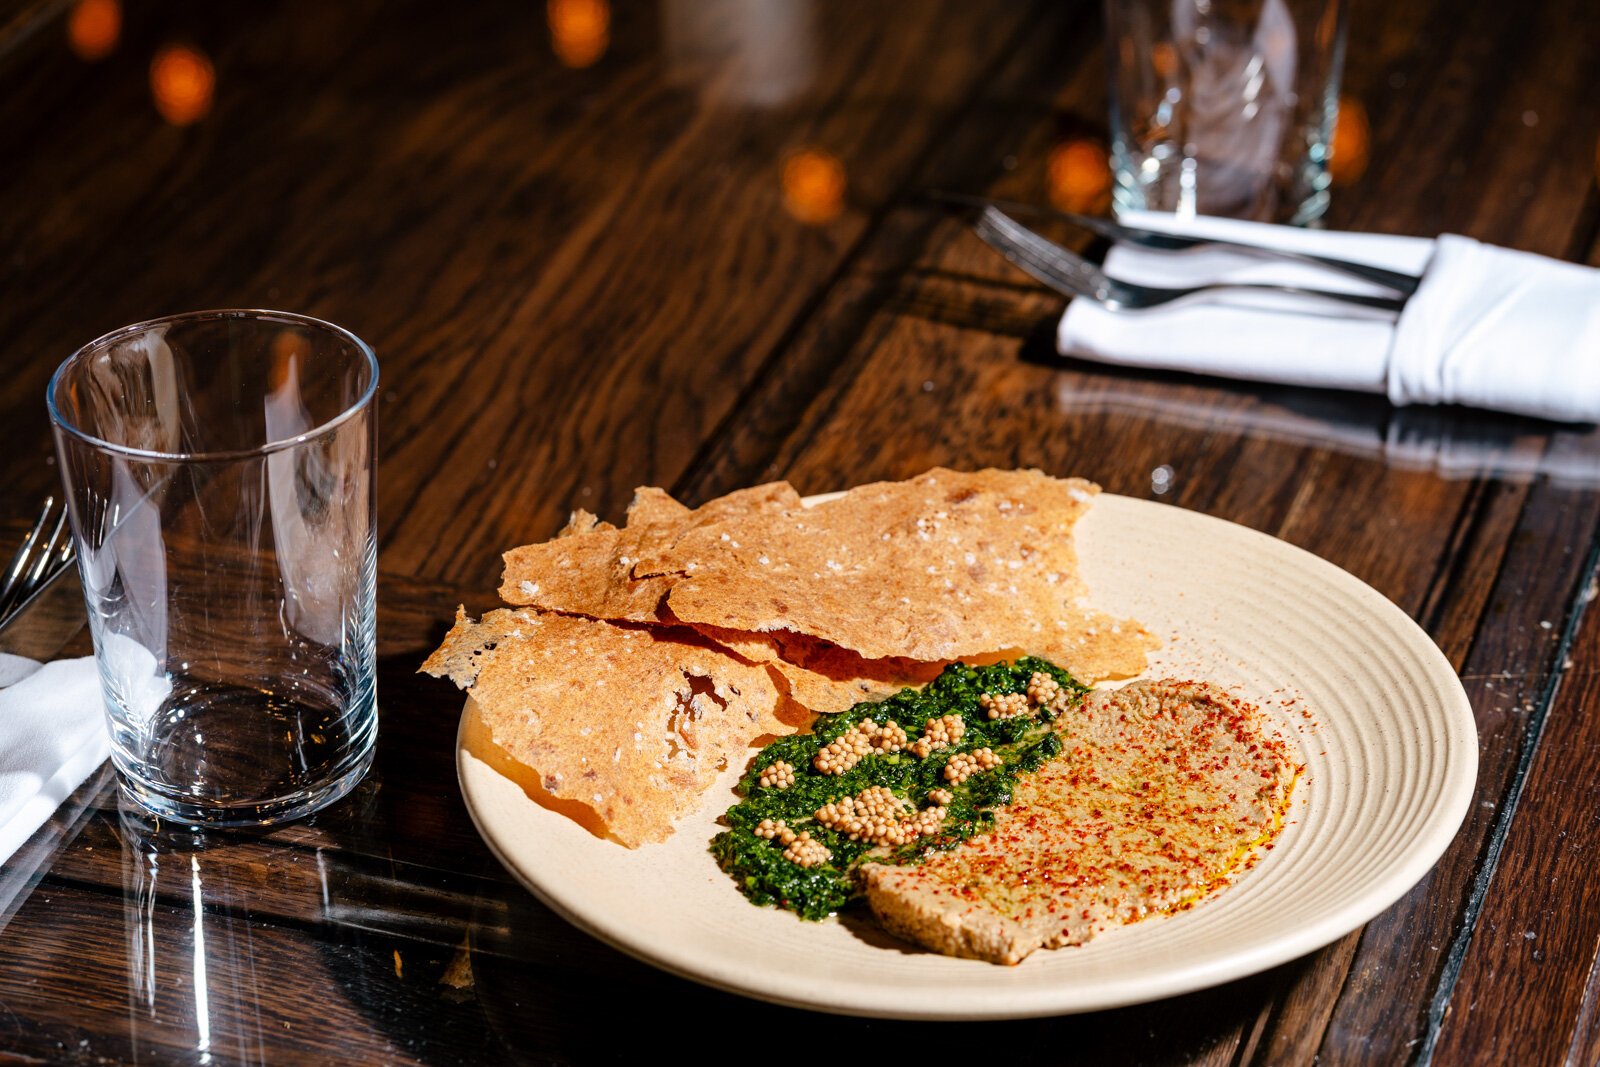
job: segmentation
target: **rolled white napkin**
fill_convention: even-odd
[[[4,863],[110,754],[99,676],[93,657],[59,661],[41,665],[26,658],[0,653],[0,863]]]
[[[1395,404],[1460,404],[1565,421],[1600,422],[1600,270],[1488,245],[1452,234],[1433,239],[1318,231],[1216,218],[1181,219],[1162,213],[1133,213],[1120,220],[1142,228],[1214,237],[1353,260],[1414,274],[1424,279],[1397,322],[1323,300],[1231,292],[1140,312],[1113,312],[1088,299],[1072,300],[1058,328],[1058,347],[1064,353],[1116,364],[1384,394]],[[1220,249],[1168,254],[1117,244],[1106,258],[1106,272],[1122,280],[1173,287],[1220,280],[1293,284],[1338,291],[1384,293],[1382,288],[1324,268]]]

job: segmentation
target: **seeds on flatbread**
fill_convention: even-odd
[[[675,539],[690,511],[658,489],[638,490],[625,529],[596,521],[584,530],[579,524],[590,515],[576,512],[561,536],[551,541],[514,548],[504,554],[505,569],[499,594],[509,604],[578,613],[597,618],[640,622],[660,620],[659,609],[670,583],[660,579],[636,583],[628,576],[633,561],[642,550]]]
[[[1099,489],[1083,479],[1053,479],[1039,472],[987,470],[971,473],[936,469],[911,481],[865,485],[814,507],[774,508],[697,525],[633,565],[635,580],[668,579],[667,607],[672,616],[691,625],[760,633],[787,631],[819,638],[871,660],[900,658],[934,663],[1019,648],[1052,658],[1089,679],[1130,675],[1142,670],[1154,639],[1133,620],[1116,620],[1087,607],[1071,531]]]
[[[672,580],[665,578],[633,579],[633,566],[642,556],[658,552],[691,528],[734,515],[800,506],[798,494],[786,483],[780,482],[739,490],[692,511],[659,488],[639,487],[629,508],[626,525],[620,529],[584,511],[577,512],[553,541],[515,548],[504,554],[505,567],[499,594],[509,604],[629,622],[666,622],[661,607]]]
[[[467,686],[477,724],[505,756],[530,772],[524,786],[538,799],[630,847],[666,839],[679,817],[698,808],[702,793],[731,762],[743,760],[752,741],[794,732],[795,725],[781,717],[788,709],[769,672],[704,644],[691,630],[623,627],[588,618],[501,609],[475,622],[459,612],[455,627],[422,669]]]

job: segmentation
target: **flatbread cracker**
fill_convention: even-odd
[[[567,524],[554,536],[559,539],[599,530],[607,531],[617,529],[612,524],[604,522],[596,515],[584,509],[579,508],[570,513]]]
[[[868,660],[852,652],[803,635],[786,632],[754,633],[696,626],[698,632],[749,661],[765,665],[778,674],[789,696],[813,712],[828,714],[842,711],[864,700],[882,699],[907,687],[922,686],[936,677],[945,664],[929,664],[907,659]]]
[[[664,579],[634,582],[629,575],[634,559],[647,548],[674,540],[691,511],[659,490],[640,490],[636,494],[635,505],[645,493],[665,499],[647,502],[638,518],[631,506],[629,525],[622,529],[597,521],[587,529],[573,529],[582,513],[576,514],[564,533],[552,541],[515,548],[503,554],[505,568],[499,595],[508,604],[577,613],[597,618],[639,622],[660,621],[660,607],[671,583]]]
[[[635,494],[628,507],[625,525],[637,529],[645,528],[680,529],[685,526],[693,511],[659,487],[644,486],[635,488]]]
[[[783,716],[786,704],[769,672],[707,645],[690,630],[624,627],[582,617],[500,609],[475,622],[458,612],[456,626],[422,669],[467,686],[477,724],[511,761],[530,772],[525,788],[536,798],[630,848],[666,839],[677,819],[699,807],[701,795],[732,761],[745,759],[750,745],[796,730]]]
[[[639,487],[629,508],[626,526],[619,529],[584,511],[576,512],[556,540],[512,549],[503,555],[505,566],[499,595],[506,603],[605,619],[638,622],[670,622],[661,607],[672,582],[665,578],[634,579],[633,564],[642,556],[660,551],[684,533],[700,525],[751,512],[799,507],[800,497],[788,483],[778,482],[736,491],[692,511],[659,488]]]
[[[522,614],[504,610],[490,611],[477,623],[467,616],[464,607],[458,606],[454,624],[439,647],[421,664],[420,671],[436,677],[448,678],[463,690],[472,687],[486,658],[502,640],[522,637],[524,622]]]
[[[1148,653],[1160,646],[1160,641],[1136,620],[1116,617],[1091,609],[1080,609],[1074,625],[1058,636],[1059,644],[1039,646],[1029,651],[1063,667],[1076,678],[1087,683],[1132,677],[1146,670]]]
[[[972,474],[936,469],[907,482],[868,484],[812,508],[770,509],[698,525],[633,565],[634,578],[668,580],[667,608],[675,618],[695,626],[761,633],[787,631],[816,637],[869,660],[908,659],[932,664],[1016,648],[1053,658],[1089,679],[1137,674],[1156,640],[1136,622],[1114,619],[1087,606],[1086,590],[1079,578],[1072,529],[1100,489],[1083,479],[1054,479],[1038,471],[983,470]]]

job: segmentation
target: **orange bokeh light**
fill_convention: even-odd
[[[797,220],[808,225],[824,224],[837,218],[843,212],[847,182],[845,168],[837,157],[821,149],[807,148],[792,152],[783,164],[781,178],[784,208]]]
[[[209,59],[195,48],[183,45],[170,45],[161,49],[152,60],[150,71],[151,90],[156,109],[168,123],[177,126],[189,125],[205,117],[211,111],[215,85],[215,71]]]
[[[1369,161],[1370,125],[1364,104],[1352,97],[1345,96],[1340,99],[1339,111],[1330,148],[1329,172],[1333,182],[1339,185],[1351,184],[1364,173]]]
[[[565,66],[576,69],[591,66],[600,59],[609,46],[610,5],[606,0],[547,0],[547,19],[551,35],[552,49],[558,60]]]
[[[97,61],[110,55],[117,45],[120,35],[122,20],[121,0],[79,0],[72,10],[66,24],[69,47],[79,58],[89,62]]]
[[[1150,57],[1151,67],[1164,84],[1169,83],[1174,79],[1178,71],[1178,51],[1172,43],[1163,41],[1155,43],[1152,48]]]
[[[1097,141],[1075,137],[1053,147],[1047,162],[1047,189],[1050,202],[1062,210],[1086,214],[1101,214],[1108,208],[1112,182],[1107,149]]]

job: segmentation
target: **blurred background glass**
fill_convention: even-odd
[[[1329,207],[1329,164],[1339,106],[1338,91],[1345,44],[1344,0],[1106,0],[1114,210],[1153,210],[1303,224],[1321,217]]]

